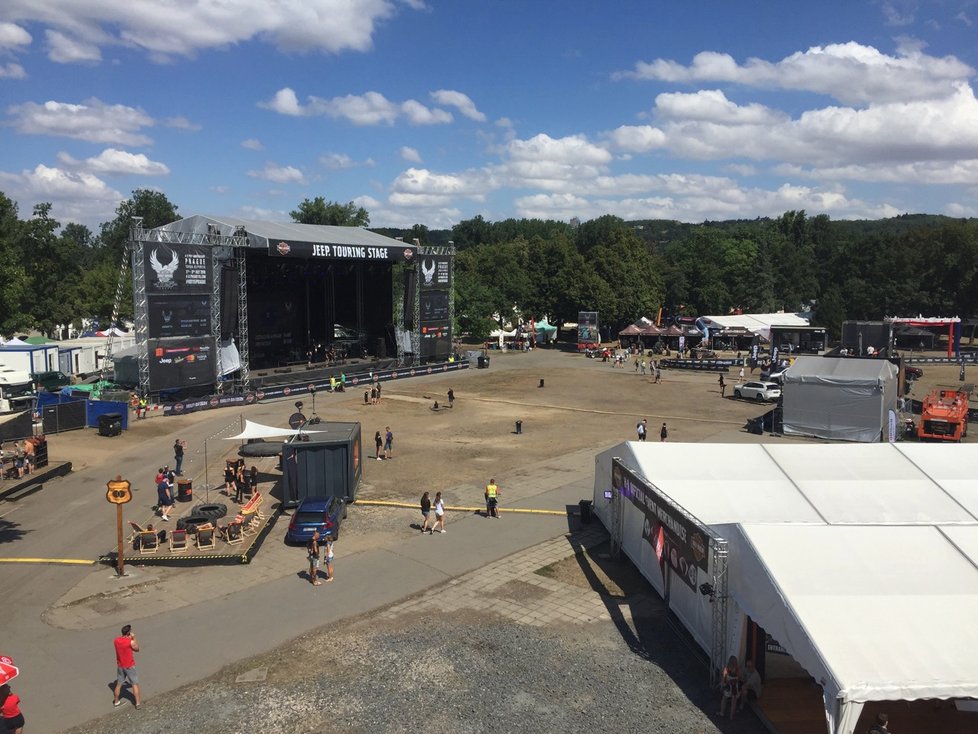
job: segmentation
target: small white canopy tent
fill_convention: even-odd
[[[864,702],[886,700],[978,698],[978,566],[978,445],[896,444],[652,444],[628,442],[597,455],[594,495],[596,515],[611,528],[610,503],[604,500],[604,490],[611,487],[611,458],[616,457],[728,542],[729,654],[739,651],[739,635],[747,615],[769,632],[823,687],[828,730],[833,734],[852,734]],[[669,605],[703,648],[708,650],[712,633],[708,599],[680,583],[670,585]],[[664,581],[650,543],[642,538],[641,512],[626,503],[622,529],[622,548],[661,594]]]
[[[266,425],[251,421],[246,419],[244,429],[237,435],[226,437],[225,440],[236,440],[263,439],[287,436],[294,436],[302,434],[318,433],[327,432],[322,430],[308,429],[304,428],[300,430],[288,428],[280,428]]]

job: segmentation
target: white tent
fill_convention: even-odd
[[[766,341],[770,340],[772,326],[787,327],[809,326],[809,319],[805,314],[795,313],[769,313],[765,314],[734,314],[707,316],[700,317],[696,323],[701,330],[708,331],[737,327],[744,328],[760,336]]]
[[[786,435],[804,435],[827,439],[866,442],[876,442],[888,434],[889,414],[892,410],[895,421],[898,397],[897,366],[884,359],[836,358],[799,356],[783,376],[783,430]]]
[[[665,496],[728,542],[728,654],[737,654],[747,615],[774,637],[822,686],[829,733],[851,734],[865,701],[978,698],[978,562],[978,445],[900,444],[652,444],[627,442],[597,455],[594,490],[595,514],[611,529],[612,505],[603,495],[611,486],[612,457],[617,457]],[[703,648],[709,650],[712,637],[710,601],[693,587],[674,582],[669,585],[669,605]],[[622,548],[661,594],[666,584],[650,543],[642,537],[642,512],[625,502],[621,531]],[[701,571],[697,583],[709,580]]]
[[[235,440],[262,439],[305,434],[327,432],[322,430],[308,429],[304,428],[300,430],[288,428],[281,428],[269,426],[245,419],[245,428],[237,435],[226,437],[225,440]]]

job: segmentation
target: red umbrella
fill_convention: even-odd
[[[0,656],[0,685],[7,683],[19,675],[19,670],[13,663],[12,659],[6,656]]]

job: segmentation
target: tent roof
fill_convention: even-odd
[[[289,428],[281,428],[269,426],[245,419],[245,428],[237,435],[226,437],[225,440],[234,440],[259,439],[297,435],[301,433],[305,434],[320,433],[324,431],[303,428],[301,431]]]
[[[814,382],[856,385],[876,385],[882,380],[895,378],[898,372],[897,367],[887,360],[879,358],[853,358],[806,356],[798,356],[783,377],[784,383],[805,383]]]
[[[729,541],[730,593],[740,607],[784,645],[823,686],[829,698],[856,701],[978,697],[978,628],[973,624],[978,612],[978,481],[978,444],[699,444],[626,442],[602,453],[598,463],[619,457],[685,510]]]
[[[187,233],[208,234],[208,225],[216,225],[222,235],[231,236],[238,227],[244,227],[248,235],[248,246],[267,249],[270,243],[283,240],[336,245],[394,247],[418,251],[415,245],[384,236],[359,227],[300,224],[292,222],[273,222],[245,219],[229,216],[196,215],[156,228],[165,231]]]

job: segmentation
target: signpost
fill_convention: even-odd
[[[108,482],[106,497],[109,502],[116,505],[117,511],[117,572],[118,576],[124,576],[124,550],[123,527],[123,505],[132,500],[132,495],[130,482],[122,479],[121,475],[117,475],[116,479]]]

